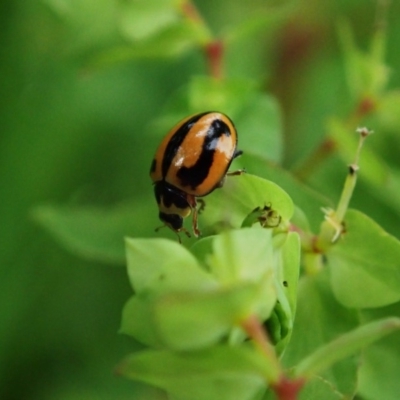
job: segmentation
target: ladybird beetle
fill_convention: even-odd
[[[162,141],[157,150],[151,165],[150,175],[154,185],[154,191],[159,210],[159,217],[162,222],[178,234],[182,231],[190,238],[189,232],[183,226],[183,219],[192,213],[192,225],[194,234],[197,238],[200,234],[197,223],[198,212],[204,207],[204,201],[196,198],[205,196],[217,188],[222,186],[226,175],[236,175],[241,174],[243,170],[227,173],[233,159],[241,155],[243,151],[237,150],[237,133],[234,125],[228,116],[218,112],[203,112],[186,118],[173,127]],[[197,206],[198,202],[200,206],[198,210]]]

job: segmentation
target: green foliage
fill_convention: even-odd
[[[188,353],[174,353],[166,350],[162,351],[150,350],[136,353],[126,359],[119,368],[120,373],[132,379],[139,380],[161,387],[167,391],[172,399],[184,399],[188,398],[198,400],[214,398],[227,400],[240,398],[251,399],[262,393],[264,376],[270,374],[269,367],[261,357],[246,346],[240,347],[234,347],[221,345],[211,348]]]
[[[388,234],[372,220],[360,212],[350,209],[346,216],[346,228],[348,232],[341,242],[328,253],[327,257],[332,279],[332,289],[337,299],[347,307],[362,308],[380,307],[398,302],[400,298],[400,293],[398,289],[400,284],[400,275],[397,262],[400,258],[400,242]]]
[[[0,398],[49,399],[103,398],[194,399],[285,399],[283,392],[293,390],[297,399],[325,399],[396,400],[400,391],[399,370],[400,286],[399,243],[400,203],[400,118],[399,75],[400,3],[351,1],[252,0],[248,1],[124,0],[49,0],[24,3],[18,0],[0,5],[2,28],[0,77],[4,94],[0,96],[1,112],[0,181],[2,188],[0,259],[1,286],[0,295]],[[227,177],[223,186],[207,196],[199,219],[200,239],[183,237],[180,245],[174,232],[166,229],[157,233],[157,209],[148,174],[152,155],[161,138],[180,118],[206,109],[226,112],[235,123],[243,156],[234,160],[231,170],[245,168],[245,175]],[[353,131],[364,125],[376,133],[360,143]],[[131,380],[115,380],[110,372],[122,357],[116,371]],[[124,267],[109,269],[104,264],[124,266],[127,262],[129,286]],[[123,306],[120,336],[115,335]]]

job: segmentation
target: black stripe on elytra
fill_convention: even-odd
[[[164,156],[162,162],[162,177],[165,178],[172,161],[174,158],[179,148],[183,142],[188,133],[195,123],[203,116],[210,112],[205,112],[203,113],[197,114],[193,116],[182,125],[176,131],[171,138],[165,150]]]
[[[230,136],[231,134],[230,130],[227,124],[221,120],[214,120],[211,124],[204,140],[201,153],[196,163],[190,167],[181,167],[177,173],[177,176],[180,180],[183,186],[191,187],[193,190],[203,182],[208,175],[213,162],[214,155],[219,139],[223,135]]]

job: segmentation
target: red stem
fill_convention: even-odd
[[[209,72],[211,76],[217,79],[222,79],[223,75],[222,70],[223,72],[222,63],[223,65],[224,45],[221,40],[216,40],[211,42],[205,46],[205,52],[207,59],[209,68]]]
[[[272,385],[271,387],[274,391],[278,400],[298,400],[298,395],[303,386],[305,382],[303,379],[291,380],[286,377],[282,377],[280,381],[276,384]]]

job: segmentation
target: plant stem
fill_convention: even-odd
[[[212,34],[207,24],[192,1],[187,0],[182,3],[182,12],[185,17],[200,27],[204,33],[201,43],[206,59],[208,66],[209,74],[216,79],[222,79],[223,75],[223,65],[224,45],[222,40],[215,38]]]
[[[276,384],[272,385],[272,388],[274,391],[278,400],[298,400],[298,395],[300,391],[304,385],[306,379],[294,379],[294,380],[284,377]]]
[[[275,393],[278,400],[297,400],[299,392],[305,383],[305,379],[301,378],[291,379],[285,375],[274,348],[271,344],[267,333],[258,319],[255,315],[252,315],[242,322],[241,326],[254,343],[264,354],[268,360],[268,362],[274,364],[275,377],[268,376],[268,382],[271,388]]]
[[[344,230],[343,221],[353,194],[357,179],[357,173],[359,169],[359,160],[362,147],[365,140],[372,132],[365,128],[358,128],[357,131],[360,135],[358,146],[353,163],[349,165],[349,170],[340,199],[337,206],[336,210],[325,210],[325,220],[321,226],[321,230],[316,243],[316,248],[323,252],[325,252],[339,237]]]
[[[216,40],[211,42],[205,46],[205,52],[208,64],[209,74],[216,79],[223,79],[223,65],[224,45],[221,40]]]
[[[362,147],[366,137],[373,132],[371,132],[366,128],[358,128],[357,131],[360,135],[360,137],[357,150],[356,151],[355,158],[353,163],[349,165],[349,172],[346,179],[343,191],[336,210],[336,217],[339,223],[342,223],[355,187],[357,179],[357,173],[359,169],[359,160],[361,152]]]
[[[266,357],[270,361],[274,364],[276,372],[276,377],[274,377],[273,382],[279,382],[283,374],[282,368],[274,348],[270,341],[267,333],[259,320],[255,315],[251,315],[245,320],[241,324],[242,328],[253,341],[256,346],[263,352]]]

